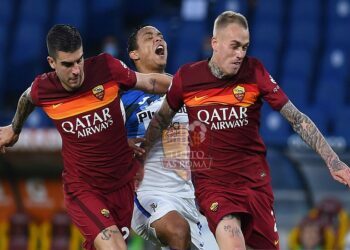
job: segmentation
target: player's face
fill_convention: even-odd
[[[213,55],[212,59],[215,64],[222,70],[225,75],[235,75],[240,68],[243,60],[246,55],[247,50],[249,43],[249,31],[240,25],[236,23],[231,23],[225,27],[217,30],[216,35],[212,39]]]
[[[157,72],[160,68],[163,71],[166,65],[168,52],[167,49],[167,44],[164,39],[162,34],[159,30],[154,27],[150,26],[146,26],[139,30],[137,36],[137,40],[138,48],[136,52],[138,56],[138,63],[151,69],[157,69]]]
[[[84,78],[84,64],[83,51],[82,47],[72,53],[59,51],[57,53],[56,58],[48,57],[48,61],[51,67],[55,70],[58,77],[61,83],[66,90],[71,91],[78,89],[82,85]]]

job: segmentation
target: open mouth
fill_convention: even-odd
[[[165,51],[165,49],[163,45],[158,45],[155,51],[156,54],[162,56],[164,55]]]

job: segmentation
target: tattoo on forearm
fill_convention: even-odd
[[[119,232],[119,230],[105,229],[102,232],[102,234],[101,239],[103,240],[107,240],[111,239],[113,233],[114,234],[118,234]]]
[[[339,170],[344,169],[344,165],[343,162],[341,162],[338,158],[338,156],[336,159],[332,159],[330,163],[330,169],[333,171],[337,171]]]
[[[338,157],[329,145],[321,133],[316,126],[309,117],[302,113],[289,101],[280,111],[283,116],[287,119],[292,126],[295,132],[299,134],[303,140],[323,158],[329,168],[334,171],[342,168],[341,163]]]
[[[12,127],[15,133],[18,134],[20,133],[22,128],[25,121],[29,115],[34,109],[35,107],[32,103],[30,97],[30,89],[29,87],[22,95],[19,100],[16,113],[12,121]]]
[[[168,127],[175,113],[169,106],[167,103],[163,103],[163,104],[159,111],[155,113],[153,118],[150,123],[145,135],[146,141],[144,145],[144,147],[146,151],[146,153],[148,153],[155,143],[161,136],[162,135],[162,131]]]

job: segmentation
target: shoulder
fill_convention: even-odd
[[[43,74],[36,76],[36,77],[33,82],[32,87],[33,88],[39,90],[49,90],[55,88],[56,88],[57,84],[56,85],[57,80],[57,76],[55,72],[53,71],[54,72],[44,73]]]
[[[110,64],[114,64],[116,63],[120,65],[125,68],[128,68],[126,64],[122,61],[116,58],[109,54],[106,53],[102,53],[96,56],[90,57],[85,60],[85,66],[93,65]]]
[[[203,60],[205,61],[200,61],[183,65],[178,71],[176,75],[181,81],[184,85],[190,84],[194,84],[198,82],[207,82],[208,78],[211,78],[210,74],[207,60]]]
[[[179,72],[182,74],[192,74],[198,72],[198,73],[204,70],[208,67],[208,62],[207,60],[203,60],[203,61],[194,62],[185,64],[184,65],[180,67]]]
[[[259,72],[264,72],[265,70],[265,68],[262,62],[258,59],[254,57],[247,56],[246,59],[247,68],[250,70],[251,70]]]

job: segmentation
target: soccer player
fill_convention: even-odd
[[[27,117],[36,106],[40,106],[54,122],[62,138],[62,154],[64,162],[63,178],[65,199],[67,211],[75,225],[79,228],[86,240],[83,246],[87,249],[127,249],[124,239],[128,237],[132,214],[134,193],[133,178],[139,166],[132,156],[132,151],[128,146],[126,132],[120,108],[120,91],[134,88],[153,93],[165,93],[172,78],[162,74],[148,74],[136,73],[128,68],[124,63],[107,54],[102,54],[84,60],[82,41],[79,31],[75,27],[68,25],[54,25],[47,34],[48,62],[54,71],[37,76],[31,85],[21,96],[11,125],[0,128],[0,150],[5,153],[5,148],[14,145],[18,139],[22,127]]]
[[[254,249],[279,249],[279,239],[275,221],[270,174],[266,159],[266,149],[259,133],[259,125],[260,111],[264,100],[273,108],[281,113],[305,142],[321,156],[328,167],[333,178],[343,184],[350,185],[350,171],[347,165],[341,161],[312,121],[295,107],[259,60],[246,56],[250,40],[247,20],[243,15],[228,10],[217,17],[214,24],[212,42],[213,53],[211,59],[184,65],[177,71],[167,95],[160,109],[154,116],[146,133],[145,151],[148,151],[159,137],[163,129],[167,127],[175,113],[185,104],[188,112],[190,133],[191,159],[191,167],[197,170],[192,172],[196,195],[201,211],[207,218],[209,227],[216,238],[220,249],[244,249],[248,246]]]
[[[164,131],[162,139],[158,141],[150,156],[145,163],[145,172],[143,180],[138,188],[135,200],[132,227],[140,236],[162,246],[167,246],[171,249],[190,249],[192,240],[192,249],[202,249],[203,243],[201,236],[201,226],[194,199],[194,188],[190,178],[188,166],[188,134],[187,130],[188,120],[185,108],[182,108],[173,118],[170,126]],[[152,26],[141,26],[132,33],[128,41],[128,53],[137,70],[142,73],[158,73],[165,74],[165,68],[167,60],[167,45],[160,31]],[[164,98],[158,95],[147,94],[138,90],[130,90],[121,96],[126,112],[126,126],[129,138],[143,137],[154,112],[158,110]]]

